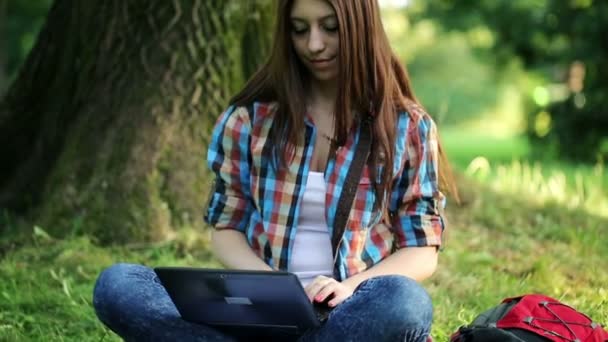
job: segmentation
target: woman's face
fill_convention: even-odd
[[[320,81],[325,82],[335,80],[338,74],[338,54],[339,48],[338,21],[333,7],[326,0],[295,0],[290,14],[291,30],[291,39],[296,52],[301,61],[311,73],[313,77]]]

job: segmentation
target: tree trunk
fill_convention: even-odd
[[[247,53],[251,51],[264,51],[268,50],[271,40],[271,34],[274,12],[272,5],[275,1],[257,0],[247,1],[248,15],[244,24],[247,28],[244,32],[241,39],[241,49],[244,53],[241,59],[243,73],[251,76],[264,61],[265,57],[267,57],[265,53]]]
[[[256,0],[246,12],[241,1],[212,0],[134,1],[111,0],[97,1],[55,0],[45,24],[20,74],[0,104],[0,206],[29,217],[37,224],[56,234],[64,234],[83,227],[103,242],[157,240],[169,237],[176,228],[183,226],[202,227],[201,210],[208,191],[209,178],[206,168],[206,148],[213,123],[245,76],[242,71],[240,39],[251,28],[243,25],[249,16],[266,6],[267,0]],[[255,50],[243,51],[243,55],[265,54],[265,47]]]

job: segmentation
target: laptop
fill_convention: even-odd
[[[311,303],[296,275],[288,272],[231,270],[178,267],[158,267],[154,270],[171,298],[182,318],[191,322],[204,324],[233,335],[237,333],[244,336],[257,336],[268,334],[286,336],[297,336],[309,329],[317,327],[327,318],[330,309],[324,305]]]

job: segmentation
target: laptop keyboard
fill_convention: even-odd
[[[317,318],[320,322],[323,322],[327,320],[332,309],[327,307],[319,306],[314,306],[314,311]]]

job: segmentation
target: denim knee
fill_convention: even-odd
[[[380,315],[387,325],[406,331],[418,330],[419,331],[428,331],[432,322],[433,311],[432,302],[426,290],[418,283],[410,278],[402,276],[384,276],[378,278],[378,291],[388,298],[386,307]]]
[[[102,271],[97,279],[93,292],[93,306],[98,316],[104,323],[108,323],[115,315],[121,315],[123,309],[121,303],[122,303],[121,296],[125,294],[131,286],[129,283],[130,275],[141,272],[146,269],[144,266],[124,263],[118,263],[109,267]]]

